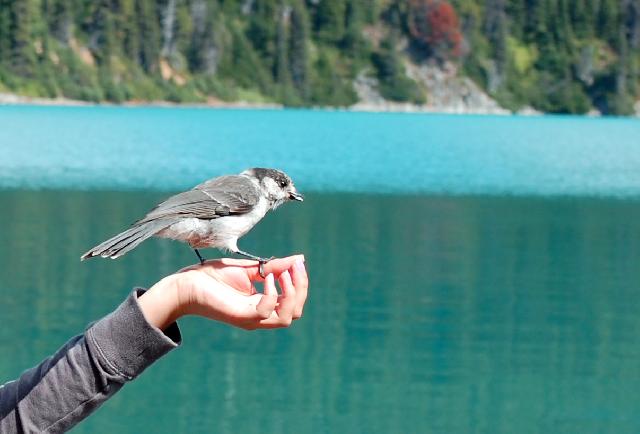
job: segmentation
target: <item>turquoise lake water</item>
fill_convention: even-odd
[[[379,114],[300,110],[272,111],[146,108],[97,108],[0,107],[0,187],[169,190],[189,188],[212,176],[239,172],[250,166],[283,168],[305,191],[467,194],[537,194],[640,196],[640,120],[621,118],[462,116],[411,114]]]
[[[146,286],[196,259],[186,245],[153,239],[119,260],[78,261],[83,251],[130,224],[170,192],[189,187],[209,177],[253,166],[277,166],[289,172],[308,199],[278,209],[238,243],[243,249],[266,256],[305,252],[310,275],[310,297],[303,318],[288,330],[249,333],[193,317],[180,321],[185,344],[151,367],[73,431],[79,433],[426,433],[638,433],[640,428],[640,121],[627,119],[539,118],[379,114],[307,111],[245,111],[189,109],[67,108],[0,107],[0,355],[0,382],[14,378],[52,352],[89,323],[114,309],[135,285]]]

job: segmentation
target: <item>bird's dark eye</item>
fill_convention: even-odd
[[[287,184],[288,184],[286,180],[281,180],[280,182],[280,186],[283,188],[287,186]]]

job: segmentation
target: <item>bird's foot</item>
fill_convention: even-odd
[[[198,249],[193,248],[195,249],[193,249],[200,261],[200,264],[203,265],[204,265],[205,261],[205,259],[203,258],[198,250]]]
[[[238,249],[235,253],[253,260],[255,260],[259,262],[259,273],[262,278],[265,278],[266,276],[264,272],[264,264],[265,264],[276,257],[272,257],[268,258],[264,258],[239,250]]]
[[[267,259],[263,258],[262,257],[259,261],[259,273],[262,278],[266,278],[266,276],[264,272],[264,265],[271,260],[275,259],[275,257],[271,257]]]

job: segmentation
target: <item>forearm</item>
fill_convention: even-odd
[[[116,310],[87,329],[84,335],[75,337],[68,342],[53,355],[37,366],[23,373],[17,380],[0,387],[0,433],[27,432],[64,432],[86,417],[119,390],[125,382],[132,380],[153,362],[180,343],[180,333],[175,323],[168,326],[164,333],[147,322],[135,294],[131,294]]]

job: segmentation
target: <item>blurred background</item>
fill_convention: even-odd
[[[13,379],[118,305],[136,285],[145,287],[196,260],[188,246],[166,240],[149,240],[122,259],[79,262],[80,254],[138,219],[163,198],[209,178],[258,166],[284,169],[307,197],[304,203],[287,204],[270,215],[238,244],[245,250],[264,256],[305,253],[311,281],[305,316],[290,329],[249,333],[197,318],[182,320],[184,345],[155,364],[78,427],[73,432],[373,433],[438,432],[519,433],[635,433],[640,431],[640,296],[640,124],[639,120],[640,2],[633,0],[360,1],[356,0],[0,0],[0,151],[0,355],[0,383]],[[206,258],[220,257],[219,251],[207,250]]]

